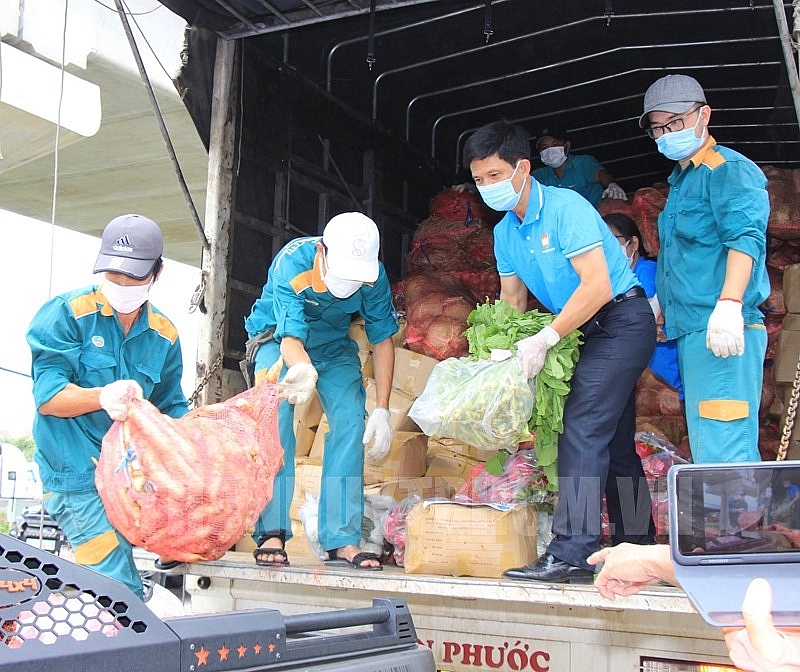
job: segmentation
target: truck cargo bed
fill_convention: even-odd
[[[195,613],[272,607],[286,614],[357,606],[380,595],[402,598],[413,614],[419,642],[433,651],[438,668],[452,672],[483,670],[531,670],[615,672],[624,669],[637,669],[643,658],[671,658],[712,663],[730,663],[720,632],[706,624],[696,613],[683,592],[671,587],[654,587],[631,597],[608,601],[591,586],[570,586],[478,578],[406,574],[402,568],[388,566],[378,573],[325,565],[314,557],[291,556],[292,566],[280,568],[256,567],[250,553],[230,552],[218,561],[191,565],[185,586]],[[152,567],[152,556],[139,555],[136,562],[143,569]]]

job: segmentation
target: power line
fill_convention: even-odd
[[[12,369],[7,368],[0,365],[0,371],[9,373],[21,376],[30,379],[31,375],[28,373],[26,373]]]

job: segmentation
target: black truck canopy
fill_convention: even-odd
[[[712,111],[711,130],[717,141],[741,152],[763,166],[800,167],[800,136],[790,80],[798,80],[791,41],[792,5],[776,0],[670,0],[659,4],[648,0],[440,0],[160,0],[189,22],[184,67],[175,82],[209,153],[215,184],[209,183],[206,226],[215,245],[207,265],[209,313],[213,324],[204,338],[210,345],[198,372],[223,359],[226,370],[237,371],[245,340],[244,319],[261,290],[270,260],[288,240],[299,235],[318,235],[331,215],[357,209],[373,217],[381,229],[381,257],[392,282],[406,277],[407,252],[419,223],[432,215],[432,199],[448,187],[471,179],[459,162],[464,141],[475,128],[501,118],[524,125],[532,139],[554,123],[567,130],[575,152],[595,155],[628,193],[664,181],[672,167],[638,125],[645,89],[664,73],[677,72],[693,75],[703,84]]]
[[[646,87],[665,72],[682,72],[696,77],[705,88],[712,111],[712,133],[719,142],[738,150],[759,163],[792,168],[800,162],[800,136],[775,7],[781,8],[792,31],[792,3],[769,0],[673,0],[661,3],[644,0],[475,0],[471,1],[373,0],[375,12],[370,12],[370,0],[160,0],[194,27],[206,29],[224,39],[245,38],[261,60],[272,59],[280,68],[292,72],[332,103],[367,121],[378,135],[408,145],[411,152],[443,175],[464,180],[458,158],[466,135],[482,124],[502,117],[520,123],[534,136],[552,122],[568,130],[575,152],[594,154],[628,191],[663,180],[671,167],[636,124]],[[204,137],[203,102],[196,101],[195,118]],[[310,105],[318,104],[307,90]]]

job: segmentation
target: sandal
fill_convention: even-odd
[[[355,555],[351,562],[337,555],[341,547],[326,552],[328,557],[324,562],[331,565],[345,565],[357,570],[374,571],[383,571],[383,566],[380,556],[371,552],[360,552]],[[360,564],[367,560],[374,560],[378,562],[379,566],[365,565]]]
[[[286,535],[284,530],[275,530],[264,533],[257,540],[257,547],[253,552],[256,565],[278,567],[291,565],[285,550]],[[281,547],[261,547],[268,539],[279,539],[281,543]],[[266,560],[265,557],[273,556],[273,560]]]
[[[185,562],[174,560],[164,560],[159,557],[154,562],[154,567],[156,571],[166,575],[177,574],[181,574],[186,573],[187,569]]]

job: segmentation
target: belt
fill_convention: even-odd
[[[609,309],[618,303],[626,301],[635,298],[646,298],[645,290],[640,286],[635,286],[623,293],[619,294],[611,299],[610,301],[602,306],[598,312],[601,312]]]

